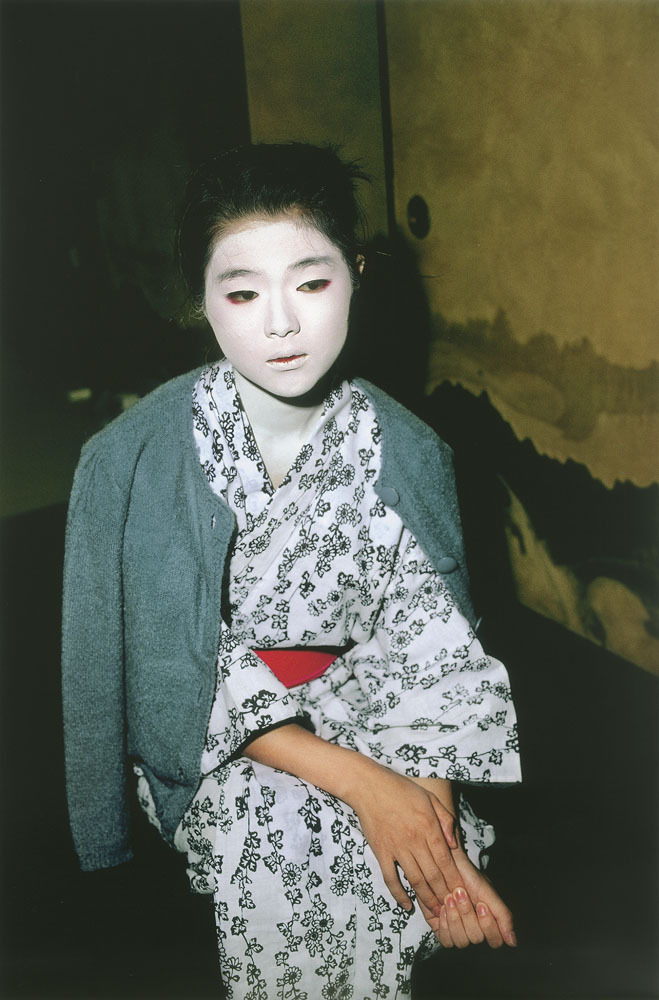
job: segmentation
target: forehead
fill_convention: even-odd
[[[341,252],[332,242],[311,223],[299,217],[285,216],[272,218],[256,216],[238,220],[225,229],[215,244],[210,259],[209,266],[240,260],[242,266],[264,271],[269,266],[295,262],[306,257],[315,256],[329,257],[339,261],[343,260]]]

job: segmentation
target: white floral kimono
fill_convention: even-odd
[[[237,514],[238,532],[232,553],[217,665],[217,687],[202,763],[203,779],[177,833],[176,846],[187,853],[192,888],[213,893],[222,977],[228,997],[250,1000],[367,1000],[409,996],[412,961],[438,946],[418,907],[408,915],[392,898],[353,811],[343,802],[300,779],[237,755],[251,735],[276,723],[294,719],[307,724],[322,738],[361,752],[402,774],[478,782],[519,780],[515,717],[505,668],[486,654],[412,535],[374,492],[380,461],[380,431],[370,400],[356,387],[346,382],[330,394],[310,439],[277,490],[272,487],[238,396],[230,364],[223,362],[206,369],[196,385],[193,408],[195,433],[201,463],[212,487]],[[345,650],[320,677],[288,690],[253,652],[254,648],[336,647]],[[495,838],[461,798],[460,818],[467,850],[475,864]]]

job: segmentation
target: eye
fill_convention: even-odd
[[[247,290],[237,290],[227,294],[226,297],[229,301],[235,304],[246,303],[251,301],[257,297],[257,293],[255,291]]]
[[[331,283],[329,279],[312,279],[299,286],[297,290],[299,291],[312,293],[321,291],[328,287]]]

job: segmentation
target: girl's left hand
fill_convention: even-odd
[[[500,948],[504,943],[514,948],[518,944],[514,932],[512,914],[489,881],[469,860],[461,848],[452,852],[456,865],[462,876],[466,890],[457,889],[446,895],[439,918],[420,903],[425,917],[442,946],[463,948],[485,940],[491,948]]]

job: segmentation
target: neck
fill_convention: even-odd
[[[278,487],[284,479],[303,444],[308,440],[313,426],[322,412],[324,393],[320,384],[307,396],[290,400],[272,395],[249,381],[234,370],[236,386],[268,474],[274,487]]]
[[[257,438],[285,437],[298,438],[304,435],[316,421],[322,411],[325,393],[321,391],[311,393],[304,397],[291,400],[270,394],[245,378],[238,372],[234,370],[235,381],[243,407],[248,417],[254,433]]]

